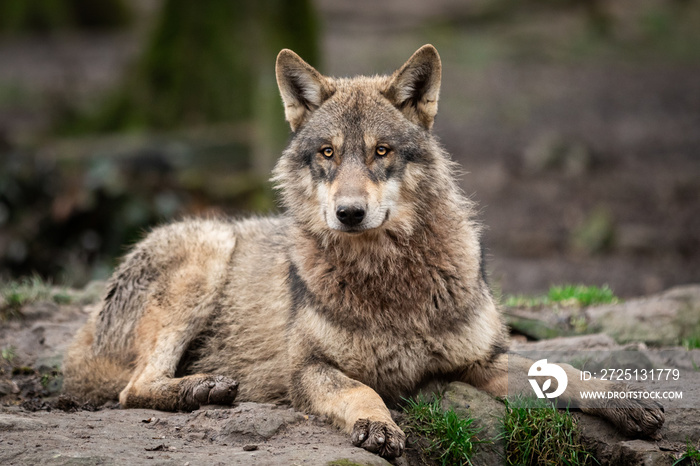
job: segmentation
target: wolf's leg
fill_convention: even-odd
[[[567,364],[556,364],[565,370],[568,380],[567,392],[559,398],[565,403],[570,402],[584,412],[605,418],[629,434],[652,436],[661,428],[665,419],[662,406],[653,400],[617,399],[601,400],[571,399],[565,394],[596,390],[604,391],[613,390],[628,390],[627,386],[619,385],[605,381],[582,381],[578,370]],[[495,396],[501,397],[517,394],[532,395],[533,391],[528,379],[528,371],[535,361],[513,354],[500,354],[491,361],[473,365],[464,371],[463,381],[482,389]]]
[[[350,434],[354,445],[388,458],[400,457],[405,446],[405,434],[393,421],[388,409],[379,395],[369,387],[347,376],[337,369],[323,362],[311,362],[294,372],[292,379],[291,395],[296,407],[309,410],[330,417],[337,425]]]
[[[171,302],[167,312],[163,307],[151,302],[136,327],[137,341],[136,345],[137,357],[136,367],[128,384],[120,394],[119,399],[124,408],[149,408],[169,411],[182,410],[193,410],[204,404],[231,404],[236,397],[238,383],[231,378],[212,374],[196,374],[174,379],[179,362],[190,343],[203,329],[209,316],[211,306],[206,301],[197,305],[183,297],[184,302]]]

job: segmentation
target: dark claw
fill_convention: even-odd
[[[197,409],[201,405],[211,404],[228,405],[233,403],[237,394],[238,382],[230,378],[222,376],[209,376],[182,381],[184,382],[180,393],[180,409],[189,410]]]

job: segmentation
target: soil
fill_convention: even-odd
[[[324,464],[334,461],[347,461],[339,464],[355,464],[378,465],[387,463],[377,456],[352,446],[347,435],[340,432],[323,419],[297,412],[286,406],[250,403],[237,403],[232,407],[207,406],[190,413],[169,413],[151,410],[119,410],[117,402],[98,407],[77,403],[74,399],[61,393],[62,376],[59,370],[63,352],[78,328],[83,324],[95,305],[58,305],[48,302],[39,302],[21,308],[21,317],[4,322],[0,329],[0,348],[11,349],[0,360],[0,464],[54,464],[58,465],[127,464],[255,464],[266,465],[289,464]]]
[[[121,410],[115,401],[99,407],[80,403],[61,391],[63,378],[60,369],[62,355],[75,332],[95,308],[95,304],[58,305],[48,302],[38,302],[22,307],[20,315],[4,322],[0,329],[0,348],[4,349],[0,362],[0,464],[96,465],[101,464],[249,464],[374,465],[389,464],[379,457],[351,445],[349,436],[339,431],[324,419],[294,410],[288,406],[251,403],[235,403],[231,406],[205,406],[193,412],[172,413],[138,409]],[[511,350],[531,358],[538,352],[560,355],[562,362],[579,358],[583,350],[630,353],[652,362],[655,367],[678,367],[683,372],[678,382],[665,383],[663,390],[683,391],[683,399],[674,405],[666,404],[666,421],[657,440],[628,438],[602,420],[578,413],[584,440],[602,464],[668,465],[684,451],[686,440],[700,442],[700,426],[697,421],[700,401],[700,376],[695,361],[700,359],[700,349],[689,351],[679,348],[649,350],[644,344],[620,345],[607,335],[597,334],[530,342],[515,342]],[[503,414],[504,405],[486,394],[464,384],[450,384],[444,398],[454,407],[473,417],[494,436],[498,431],[498,417]],[[405,455],[392,463],[403,466],[423,464],[419,449],[420,439],[410,438]],[[498,444],[478,448],[480,464],[499,465]],[[77,302],[88,300],[102,284],[93,283],[87,292],[70,292]],[[396,421],[401,424],[402,414],[393,412]],[[694,310],[700,309],[700,301],[693,301]],[[700,285],[693,292],[700,297]],[[649,302],[656,302],[662,298],[654,297]],[[635,301],[624,304],[633,307]]]
[[[192,413],[166,413],[149,410],[103,410],[95,412],[83,411],[72,413],[39,411],[31,413],[14,408],[4,409],[0,414],[0,429],[3,433],[0,443],[0,463],[5,464],[100,465],[122,464],[139,465],[168,464],[259,465],[298,464],[323,464],[345,460],[345,464],[381,465],[388,464],[379,457],[350,445],[345,435],[331,429],[325,423],[309,418],[282,425],[272,440],[254,432],[237,433],[233,424],[239,422],[246,407],[240,405],[232,409],[222,409],[207,407]],[[249,409],[248,415],[260,419],[278,408],[266,406],[255,406]],[[31,442],[25,441],[29,433]]]

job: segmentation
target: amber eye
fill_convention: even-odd
[[[326,158],[331,158],[334,154],[333,148],[329,147],[326,147],[321,150],[322,155]]]
[[[378,146],[376,149],[376,155],[380,157],[383,157],[387,155],[389,151],[389,148],[385,146]]]

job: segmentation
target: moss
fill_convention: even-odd
[[[352,461],[348,459],[339,459],[337,460],[331,461],[327,463],[326,462],[326,466],[366,466],[366,464],[364,463],[359,463]]]

